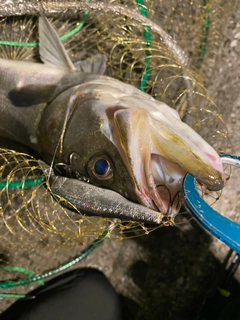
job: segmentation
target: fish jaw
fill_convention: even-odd
[[[120,137],[120,142],[114,144],[121,145],[120,154],[125,153],[125,163],[136,184],[135,192],[141,204],[159,211],[165,214],[171,214],[175,215],[180,210],[180,206],[176,200],[181,192],[183,179],[187,172],[195,176],[198,181],[210,190],[219,190],[223,188],[225,181],[222,163],[219,156],[213,148],[192,129],[180,120],[180,119],[168,106],[164,105],[164,109],[162,113],[156,112],[151,113],[144,110],[134,109],[118,109],[114,115],[114,121]]]
[[[103,129],[104,133],[108,138],[117,148],[132,178],[135,182],[135,192],[138,196],[139,202],[145,205],[156,208],[160,211],[166,213],[170,208],[176,197],[182,188],[182,180],[186,173],[189,173],[195,177],[199,183],[203,185],[210,190],[221,190],[225,184],[225,179],[221,159],[215,150],[197,133],[180,119],[178,112],[162,102],[156,100],[149,95],[136,89],[134,87],[106,77],[102,78],[100,77],[94,81],[95,91],[102,104],[106,105],[106,112],[112,115],[108,119],[110,123],[110,130]],[[166,167],[166,163],[169,169],[168,172],[172,174],[161,180],[161,174],[157,173]],[[169,192],[170,204],[162,198],[161,194],[164,189],[164,199]],[[176,181],[170,189],[169,185],[172,180]],[[162,190],[158,191],[159,186]]]
[[[135,192],[140,203],[145,206],[159,211],[163,213],[167,213],[173,197],[181,190],[182,182],[186,172],[177,165],[173,164],[177,178],[172,185],[173,188],[168,189],[167,179],[166,166],[160,168],[161,174],[166,175],[159,180],[159,172],[160,156],[152,153],[151,131],[149,127],[148,115],[144,111],[121,109],[114,113],[114,120],[119,134],[121,147],[119,147],[119,142],[116,143],[121,155],[125,154],[123,158],[125,160],[125,164],[135,183]]]
[[[222,189],[225,184],[225,179],[222,162],[219,156],[215,150],[198,134],[190,127],[177,118],[172,118],[170,122],[167,118],[162,123],[161,129],[157,124],[154,124],[155,120],[153,118],[152,129],[152,142],[158,152],[164,157],[174,163],[176,163],[187,172],[193,175],[199,183],[204,185],[209,191],[217,191]]]

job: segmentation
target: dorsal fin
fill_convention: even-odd
[[[76,69],[70,58],[59,37],[54,29],[45,16],[41,16],[39,19],[39,51],[41,59],[45,64],[53,66],[70,70],[76,70]]]

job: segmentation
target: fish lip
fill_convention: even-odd
[[[201,185],[202,185],[210,191],[219,191],[223,189],[225,185],[226,181],[226,180],[223,174],[222,176],[218,178],[212,177],[205,178],[201,177],[196,177],[197,182]]]
[[[212,186],[209,186],[208,189],[210,191],[218,191],[222,190],[225,184],[224,181],[223,181],[219,182],[219,183]]]

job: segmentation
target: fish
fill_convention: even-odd
[[[94,198],[94,187],[108,189],[123,197],[129,202],[143,206],[150,212],[155,211],[167,216],[174,216],[180,211],[182,183],[186,173],[192,174],[198,182],[210,190],[219,190],[224,187],[225,179],[221,159],[215,150],[197,133],[180,119],[178,112],[169,106],[133,86],[104,75],[106,68],[106,56],[99,54],[73,64],[57,33],[44,15],[39,20],[39,54],[42,62],[20,61],[0,58],[0,96],[1,100],[0,141],[14,142],[33,151],[46,163],[53,166],[58,174],[84,183],[92,185],[92,198]],[[77,182],[72,182],[77,191]],[[107,205],[111,208],[111,200]]]

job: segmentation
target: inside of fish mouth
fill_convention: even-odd
[[[171,205],[171,194],[168,188],[164,185],[155,185],[156,190],[157,190],[159,197],[167,203],[168,203],[168,209],[166,213],[167,216],[169,209]],[[160,210],[157,204],[152,197],[152,202],[155,208],[155,210],[160,212]]]
[[[168,209],[165,215],[166,220],[164,224],[166,225],[168,224],[167,222],[171,221],[170,224],[171,225],[175,224],[174,223],[174,219],[179,212],[181,208],[184,201],[183,200],[182,195],[182,191],[177,192],[174,196],[171,196],[171,193],[167,186],[163,185],[157,185],[156,188],[160,197],[165,200],[168,204]],[[154,201],[154,199],[152,199],[152,201],[156,211],[160,211],[158,207]]]
[[[159,194],[161,194],[161,198],[165,197],[164,198],[169,202],[170,205],[171,203],[171,195],[169,189],[168,190],[167,186],[161,185],[157,185],[156,188]]]

